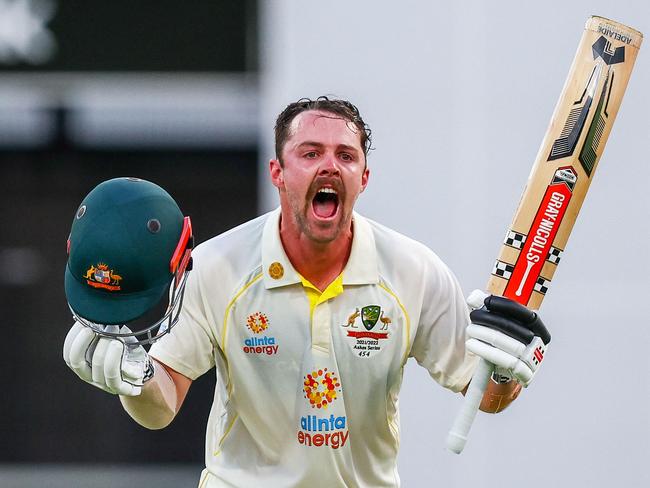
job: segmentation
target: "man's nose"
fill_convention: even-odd
[[[340,172],[338,164],[334,155],[327,155],[323,160],[321,165],[319,169],[319,175],[340,175]]]

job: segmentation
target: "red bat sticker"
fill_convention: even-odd
[[[563,218],[570,201],[573,189],[577,180],[577,172],[571,167],[564,167],[557,170],[545,193],[512,273],[504,292],[504,296],[525,305],[527,304],[533,291]]]

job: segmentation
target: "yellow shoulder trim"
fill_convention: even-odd
[[[402,311],[406,319],[405,335],[404,340],[404,352],[402,361],[402,365],[404,365],[408,358],[408,354],[410,347],[410,318],[406,310],[398,296],[382,281],[377,284],[395,299]]]
[[[227,327],[228,317],[231,309],[234,304],[245,291],[256,282],[263,276],[262,271],[256,275],[240,289],[227,306],[225,311],[223,325],[221,341],[221,345],[223,353],[227,357],[226,343],[227,333]]]

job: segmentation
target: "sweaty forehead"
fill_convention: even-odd
[[[292,120],[289,130],[289,142],[294,145],[298,145],[307,140],[311,141],[320,142],[324,144],[344,144],[357,146],[362,150],[359,131],[355,125],[341,116],[333,113],[321,111],[307,111],[299,114]]]

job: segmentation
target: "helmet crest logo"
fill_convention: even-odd
[[[84,276],[88,285],[97,288],[105,289],[111,291],[119,291],[122,287],[118,284],[122,279],[122,277],[114,272],[114,270],[110,269],[108,265],[100,262],[96,265],[91,265]]]

